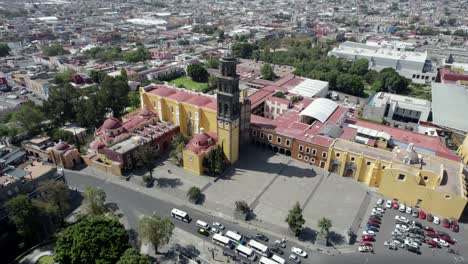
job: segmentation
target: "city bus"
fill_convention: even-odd
[[[212,242],[219,245],[223,247],[230,248],[231,248],[231,243],[230,239],[222,235],[218,234],[214,234],[212,237]]]
[[[253,249],[250,248],[239,244],[235,249],[236,252],[242,256],[247,258],[251,260],[251,261],[255,261],[257,257],[256,256],[254,253]]]
[[[286,264],[286,261],[282,258],[274,254],[273,254],[271,258],[273,260],[279,264]]]
[[[185,212],[178,209],[174,208],[171,212],[172,217],[185,222],[189,223],[191,220],[190,216]]]
[[[273,260],[263,256],[260,259],[259,264],[278,264],[277,262]]]
[[[234,243],[238,244],[242,244],[242,235],[240,235],[232,231],[230,231],[228,230],[225,234],[225,236],[232,240]]]
[[[270,256],[270,251],[269,253],[268,247],[252,239],[251,239],[248,244],[248,246],[254,250],[258,253],[263,256],[268,257]]]

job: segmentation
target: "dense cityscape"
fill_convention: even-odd
[[[198,0],[69,1],[65,0],[19,1],[4,0],[0,8],[0,234],[1,263],[51,264],[237,263],[241,264],[358,263],[464,263],[467,259],[468,187],[468,0],[417,0],[274,0],[236,1]]]

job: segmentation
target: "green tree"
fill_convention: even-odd
[[[269,63],[265,63],[261,68],[261,72],[263,79],[273,81],[275,78],[275,76],[273,68]]]
[[[216,176],[221,174],[224,170],[226,161],[225,155],[220,146],[218,146],[210,151],[208,155],[204,158],[203,162],[203,166],[207,169],[207,174]]]
[[[69,84],[65,84],[67,85],[54,87],[50,89],[49,94],[48,100],[44,102],[43,106],[43,110],[48,118],[52,120],[55,124],[62,125],[68,122],[74,121],[76,117],[77,112],[85,109],[76,109],[75,106],[80,96],[79,92]]]
[[[119,78],[123,81],[128,82],[128,78],[127,71],[126,72],[125,68],[121,68],[120,70],[120,74]]]
[[[138,148],[134,155],[137,161],[137,163],[141,164],[149,173],[150,175],[150,180],[152,180],[153,176],[153,170],[155,166],[155,163],[159,155],[154,145],[150,144],[146,144]]]
[[[318,226],[320,234],[325,238],[328,237],[330,230],[332,226],[332,222],[330,219],[323,217],[318,221]]]
[[[42,194],[41,199],[42,200],[50,205],[52,210],[53,214],[58,221],[61,226],[65,225],[64,224],[64,219],[70,207],[69,200],[69,189],[67,185],[62,181],[45,181],[42,185],[45,190]]]
[[[202,193],[199,187],[194,186],[190,188],[187,193],[187,197],[188,197],[190,201],[196,204],[199,203],[202,198]]]
[[[97,93],[97,102],[101,105],[101,109],[112,110],[115,116],[121,116],[124,112],[125,109],[128,104],[128,94],[130,90],[128,83],[120,79],[115,78],[108,76],[101,82],[101,87]]]
[[[69,54],[69,52],[63,48],[64,47],[58,44],[53,44],[42,48],[43,53],[48,56],[58,56],[62,55]]]
[[[215,58],[209,58],[206,63],[206,65],[208,68],[217,69],[219,68],[220,63],[219,59]]]
[[[184,39],[180,39],[178,42],[178,45],[185,46],[189,45],[190,44],[189,40]]]
[[[218,78],[212,75],[210,75],[208,79],[208,89],[209,91],[217,89],[218,79]]]
[[[92,130],[97,127],[101,125],[104,120],[105,110],[105,104],[99,103],[96,95],[92,95],[87,98],[85,97],[81,97],[76,104],[74,108],[73,108],[76,114],[76,122],[81,125]]]
[[[57,128],[50,130],[48,134],[51,138],[51,140],[56,142],[61,140],[66,142],[69,143],[74,143],[75,138],[73,134],[74,133]]]
[[[75,74],[75,71],[71,70],[67,70],[67,71],[60,72],[55,75],[54,80],[55,84],[62,85],[68,84],[68,83],[72,82],[72,75]]]
[[[128,248],[120,258],[117,262],[116,264],[149,264],[151,263],[149,257],[145,255],[141,255],[136,249],[132,248]]]
[[[250,208],[246,201],[241,200],[240,201],[236,201],[235,204],[236,210],[241,212],[245,214],[247,214],[250,210]]]
[[[187,74],[193,81],[198,82],[207,82],[208,80],[209,74],[205,68],[200,64],[189,64],[187,68]]]
[[[128,97],[129,105],[132,109],[133,110],[137,109],[141,107],[140,96],[139,92],[137,91],[131,91],[128,93]]]
[[[92,78],[94,82],[99,83],[100,83],[104,80],[107,75],[105,72],[100,72],[92,70],[90,73],[90,78]]]
[[[401,76],[392,68],[387,68],[382,70],[379,74],[377,81],[380,81],[382,84],[379,91],[394,93],[401,93],[406,91],[409,81],[405,78]]]
[[[8,45],[4,43],[0,43],[0,57],[4,57],[9,55],[10,49]]]
[[[142,239],[147,241],[153,245],[156,255],[158,252],[158,248],[168,243],[173,234],[173,231],[175,227],[173,223],[170,218],[164,217],[166,218],[161,218],[157,216],[145,216],[140,220],[139,227],[139,234]]]
[[[5,207],[9,214],[9,220],[14,223],[16,227],[19,234],[28,242],[32,242],[38,239],[37,233],[38,234],[40,227],[37,217],[38,213],[39,213],[37,209],[33,204],[30,198],[25,195],[19,195],[5,202]]]
[[[102,189],[94,188],[96,187],[87,186],[85,189],[84,194],[84,198],[83,205],[84,203],[85,212],[89,215],[95,216],[104,214],[107,210],[105,206],[106,194]]]
[[[28,131],[34,131],[38,129],[43,121],[45,120],[45,116],[43,112],[36,106],[32,103],[28,102],[30,103],[23,104],[14,114],[14,120],[20,123],[22,127]]]
[[[449,18],[448,20],[448,24],[451,26],[455,26],[457,22],[457,19],[455,18]]]
[[[252,56],[253,52],[256,48],[253,44],[243,42],[241,43],[235,43],[232,47],[233,55],[237,57],[244,58],[248,59],[253,57]]]
[[[148,50],[145,48],[141,46],[136,49],[138,50],[130,51],[126,52],[123,56],[123,59],[127,62],[131,62],[135,63],[136,62],[145,61],[151,58],[151,56]]]
[[[116,219],[103,216],[85,217],[83,220],[71,226],[67,227],[59,237],[56,243],[54,260],[59,263],[82,264],[94,263],[107,264],[112,264],[117,262],[129,247],[127,232],[122,224],[119,223]]]
[[[218,30],[218,39],[222,41],[223,40],[225,39],[225,32],[222,30]]]
[[[367,59],[359,59],[354,61],[349,71],[350,74],[353,74],[363,76],[368,72],[369,67],[369,63]]]
[[[303,226],[305,223],[305,221],[302,214],[302,210],[299,204],[299,202],[296,202],[296,203],[291,210],[290,210],[286,220],[290,229],[290,230],[294,232],[295,236],[299,236],[299,235],[302,230]]]

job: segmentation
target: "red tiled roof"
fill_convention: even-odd
[[[192,98],[186,101],[187,104],[191,104],[199,106],[203,106],[208,104],[212,102],[212,99],[209,98],[204,96],[193,96]]]
[[[216,133],[212,132],[206,132],[208,133],[200,134],[196,134],[188,143],[184,149],[192,152],[198,155],[199,153],[204,152],[209,152],[215,145],[216,147]],[[208,145],[210,137],[211,139],[211,144],[209,144]],[[199,144],[194,144],[198,141]]]
[[[175,89],[172,89],[166,86],[162,86],[158,85],[159,86],[154,86],[154,89],[153,89],[148,92],[162,97],[166,97],[173,94],[177,92]]]
[[[443,82],[454,83],[460,80],[463,81],[468,81],[468,74],[466,73],[452,71],[451,69],[447,68],[441,68],[440,70],[441,80],[442,78]]]
[[[274,92],[261,89],[257,91],[249,96],[249,100],[251,101],[252,110],[254,108],[265,101],[268,95],[273,94]]]
[[[175,100],[179,102],[184,102],[188,100],[194,96],[193,94],[187,93],[188,92],[177,91],[176,93],[166,97]]]

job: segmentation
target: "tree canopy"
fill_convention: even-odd
[[[196,204],[200,201],[203,195],[199,187],[194,186],[190,188],[187,193],[187,197],[188,197],[190,201]]]
[[[206,174],[216,176],[221,174],[224,170],[226,166],[226,159],[223,151],[220,146],[216,146],[218,147],[212,149],[206,157],[205,157],[203,161],[203,165],[206,169]]]
[[[120,79],[108,76],[102,81],[100,90],[96,93],[98,103],[102,109],[108,110],[112,110],[114,116],[120,116],[123,114],[126,107],[129,104],[128,99],[128,94],[130,90],[128,83]]]
[[[138,149],[135,153],[135,157],[138,163],[139,163],[149,172],[151,179],[153,176],[153,171],[155,164],[156,160],[159,156],[158,152],[153,144],[146,144],[142,146],[138,148]]]
[[[158,248],[168,243],[173,234],[173,231],[175,227],[171,219],[167,217],[163,218],[156,216],[145,216],[140,220],[139,227],[139,233],[142,239],[147,241],[151,243],[155,249],[155,253],[158,253]]]
[[[100,215],[104,214],[106,210],[105,203],[106,197],[106,193],[101,189],[96,188],[94,187],[88,186],[85,188],[84,195],[84,205],[86,213],[90,215]]]
[[[27,242],[34,241],[37,239],[37,233],[40,227],[37,216],[38,214],[37,206],[36,208],[30,198],[25,195],[19,195],[5,202],[5,207],[9,213],[9,217],[10,221],[16,225],[18,232]]]
[[[209,58],[206,63],[206,66],[209,68],[214,69],[218,69],[220,64],[220,63],[219,59],[215,58]]]
[[[118,262],[115,264],[149,264],[151,263],[149,257],[147,256],[141,255],[136,249],[132,248],[128,248],[120,258]]]
[[[209,74],[207,70],[200,64],[189,64],[187,68],[187,75],[192,78],[193,81],[198,82],[207,82],[208,80]]]
[[[295,236],[299,236],[299,235],[302,230],[303,226],[305,223],[305,221],[302,214],[302,210],[299,204],[299,202],[296,202],[296,203],[291,210],[290,210],[286,220],[290,229],[294,232]]]
[[[268,62],[261,67],[261,72],[263,79],[272,81],[273,80],[275,79],[275,76],[273,68]]]
[[[63,48],[64,47],[58,44],[51,44],[53,45],[46,46],[42,48],[43,53],[48,56],[57,56],[62,55],[69,54],[69,52]]]
[[[329,233],[332,226],[332,222],[330,219],[323,217],[318,221],[318,226],[320,233],[323,237],[327,237]]]
[[[56,253],[54,260],[59,263],[82,264],[95,263],[108,264],[112,264],[117,262],[129,247],[128,239],[128,235],[123,225],[119,223],[116,219],[103,216],[90,216],[71,226],[66,228],[57,240],[55,249]]]
[[[31,102],[27,102],[29,103],[22,104],[20,108],[16,111],[15,111],[13,119],[21,124],[21,125],[25,130],[29,131],[33,131],[37,130],[45,119],[44,113],[36,106]]]
[[[9,55],[10,49],[8,45],[4,43],[0,43],[0,57],[4,57]]]

